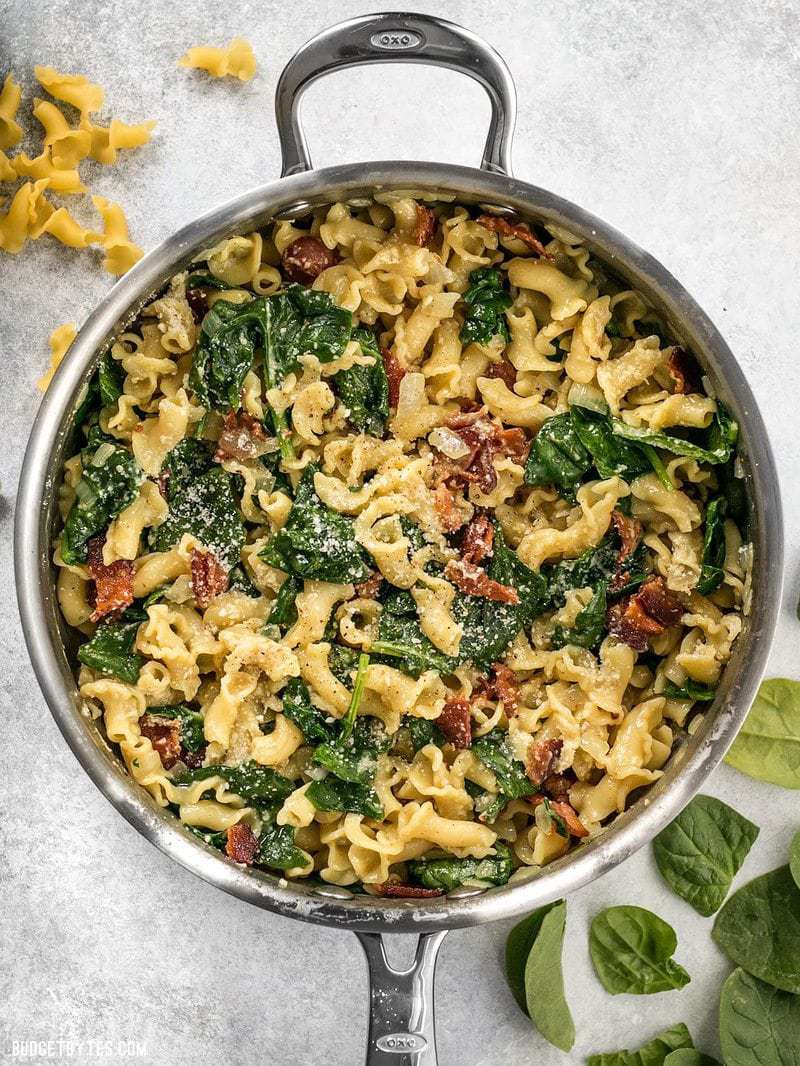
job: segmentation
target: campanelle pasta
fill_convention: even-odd
[[[472,208],[383,193],[370,203],[338,204],[222,241],[195,259],[104,352],[83,406],[83,446],[66,464],[59,500],[64,525],[53,552],[63,618],[80,633],[78,677],[81,694],[136,781],[194,832],[237,862],[379,894],[414,897],[440,894],[462,884],[501,885],[519,868],[543,866],[601,830],[662,774],[677,740],[712,696],[748,609],[750,551],[735,452],[737,426],[720,402],[703,390],[700,369],[638,292],[627,290],[572,235],[482,215]],[[102,102],[91,83],[40,71],[49,92],[83,110],[81,131],[65,129],[54,106],[38,105],[49,152],[105,158],[149,136],[147,127],[95,127],[87,117]],[[37,210],[38,182],[11,206],[3,237],[12,248],[34,224],[69,237],[67,221]],[[137,257],[118,207],[98,197],[108,269],[121,272]],[[206,49],[185,61],[222,74],[227,55]],[[1,97],[6,142],[13,136],[14,84]],[[52,339],[55,362],[75,333],[65,326]],[[25,163],[33,178],[49,164]]]

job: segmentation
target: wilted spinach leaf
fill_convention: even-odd
[[[434,670],[442,674],[452,673],[458,661],[438,650],[421,630],[415,602],[409,592],[392,588],[386,599],[379,619],[377,640],[372,643],[370,653],[380,658],[387,658],[399,669],[413,676],[417,676],[427,670]]]
[[[554,484],[572,496],[576,487],[592,465],[591,456],[581,441],[569,411],[547,419],[539,430],[531,446],[524,472],[524,482],[529,485]]]
[[[717,915],[712,932],[713,939],[730,960],[753,976],[787,992],[800,994],[800,892],[791,874],[790,867],[786,865],[754,879],[733,894]]]
[[[137,633],[142,619],[128,621],[104,622],[99,624],[94,635],[78,649],[77,656],[82,663],[104,675],[114,677],[131,684],[136,684],[145,659],[134,650]]]
[[[289,826],[272,823],[262,829],[258,843],[258,850],[255,857],[255,865],[275,869],[285,870],[294,868],[305,867],[308,861],[308,857],[295,843],[295,829]]]
[[[298,727],[308,742],[317,743],[328,741],[334,737],[334,725],[329,725],[323,712],[313,705],[307,686],[300,678],[291,678],[282,692],[283,703],[282,708],[284,715]]]
[[[706,509],[702,565],[700,579],[696,587],[697,592],[703,595],[708,595],[719,587],[723,580],[726,549],[724,525],[726,502],[723,497],[716,497],[708,502]]]
[[[618,476],[629,482],[650,470],[651,463],[647,456],[637,447],[615,435],[609,418],[574,404],[570,409],[570,415],[577,436],[591,457],[594,466],[601,478]]]
[[[359,432],[381,437],[389,414],[389,387],[385,366],[375,337],[369,330],[362,328],[353,329],[352,339],[358,341],[363,355],[372,357],[374,361],[372,365],[355,364],[351,367],[338,371],[333,380],[336,393],[349,412],[348,420]]]
[[[787,788],[800,789],[800,682],[780,677],[763,681],[746,720],[725,759],[730,765],[756,779],[769,782]]]
[[[496,855],[488,856],[481,860],[470,858],[461,859],[448,857],[413,860],[408,863],[409,875],[412,881],[428,888],[436,888],[448,892],[461,885],[501,885],[507,882],[513,871],[513,864],[509,847],[498,841],[495,845]]]
[[[675,932],[669,924],[649,910],[634,906],[617,906],[608,908],[598,914],[592,922],[589,941],[590,954],[597,975],[606,990],[614,995],[623,993],[649,994],[683,987],[690,982],[689,974],[671,958],[678,944]]]
[[[415,754],[429,743],[441,747],[445,742],[444,736],[434,721],[406,714],[401,721],[401,726],[408,730],[413,750]]]
[[[607,581],[600,581],[590,601],[577,615],[572,627],[566,628],[556,624],[551,637],[552,648],[560,648],[567,645],[572,645],[593,650],[600,644],[606,631],[607,589]]]
[[[143,476],[131,452],[121,446],[103,441],[91,455],[85,455],[81,477],[76,487],[76,498],[68,514],[61,537],[61,556],[65,563],[72,565],[86,561],[87,555],[86,543],[91,537],[106,531],[110,521],[135,500]]]
[[[205,746],[203,714],[185,704],[178,704],[171,706],[149,708],[149,713],[162,717],[180,720],[180,738],[181,744],[188,752],[195,753]]]
[[[348,812],[358,813],[370,818],[381,820],[384,816],[382,804],[376,792],[369,786],[347,782],[329,775],[321,780],[313,781],[306,790],[306,796],[316,809],[325,811]]]
[[[494,773],[498,787],[507,799],[514,799],[533,795],[537,790],[525,772],[525,766],[514,756],[506,731],[495,729],[474,741],[470,751]]]
[[[460,331],[460,339],[464,344],[475,343],[488,344],[495,335],[509,341],[509,332],[504,312],[513,303],[510,296],[503,286],[503,276],[499,270],[484,266],[471,272],[469,278],[470,284],[463,296],[463,300],[466,305],[465,319]]]
[[[231,475],[213,463],[208,449],[204,443],[193,438],[185,438],[165,458],[161,469],[169,473],[166,490],[169,511],[163,523],[149,532],[150,545],[154,551],[166,551],[179,541],[185,533],[191,534],[225,566],[230,569],[240,561],[240,554],[244,541],[244,531],[238,503],[234,493]]]
[[[304,578],[337,583],[363,583],[371,574],[370,558],[355,539],[352,520],[325,505],[314,490],[314,476],[318,467],[309,464],[305,469],[297,489],[293,506],[284,525],[259,553],[259,557],[273,567]]]
[[[112,356],[110,351],[106,351],[99,361],[97,371],[98,386],[101,406],[109,406],[115,403],[121,395],[123,390],[124,373],[121,366]]]
[[[770,986],[737,968],[728,978],[723,986],[719,1012],[720,1038],[723,1057],[726,1066],[796,1066],[800,1047],[800,998]]]
[[[697,682],[688,677],[683,685],[679,686],[668,680],[661,695],[669,699],[688,700],[695,702],[712,702],[716,694],[715,689]]]
[[[293,782],[273,769],[251,761],[234,766],[224,765],[211,765],[188,770],[176,778],[176,784],[182,785],[219,776],[228,782],[231,791],[247,802],[260,806],[272,806],[282,804],[294,789]]]
[[[301,579],[295,575],[289,573],[280,587],[272,604],[270,612],[266,619],[266,624],[287,627],[294,624],[297,619],[296,600],[298,594],[302,591],[303,583]]]
[[[231,570],[229,574],[229,584],[228,586],[231,591],[237,591],[251,598],[259,598],[261,594],[260,590],[257,588],[242,564],[237,564]]]
[[[732,455],[738,436],[738,425],[732,418],[722,404],[718,403],[718,407],[711,425],[706,433],[706,439],[702,445],[686,439],[665,433],[644,428],[631,426],[620,419],[612,417],[612,427],[615,434],[641,446],[646,445],[668,451],[673,454],[693,458],[700,462],[707,462],[713,465],[725,463]]]
[[[737,873],[759,833],[758,827],[723,802],[711,796],[697,795],[671,824],[659,833],[653,840],[654,855],[661,875],[674,891],[702,915],[709,916],[721,906]]]
[[[678,1049],[693,1048],[693,1041],[687,1028],[682,1022],[664,1031],[635,1051],[624,1050],[588,1056],[586,1060],[588,1066],[663,1066],[670,1053]]]

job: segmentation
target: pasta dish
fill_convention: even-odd
[[[77,453],[66,462],[59,501],[63,525],[54,549],[60,610],[78,638],[76,670],[81,697],[137,783],[192,831],[233,860],[293,879],[309,878],[383,896],[419,898],[525,877],[601,831],[661,774],[674,749],[700,722],[742,627],[749,600],[748,510],[736,453],[737,427],[692,354],[673,341],[658,314],[573,235],[447,202],[394,193],[318,209],[301,222],[280,221],[209,248],[171,282],[104,351],[75,416]]]

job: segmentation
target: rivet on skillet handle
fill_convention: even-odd
[[[446,930],[440,932],[424,934],[419,937],[415,957],[411,966],[404,970],[394,969],[388,961],[382,936],[378,933],[356,933],[367,958],[370,986],[370,1014],[366,1066],[437,1066],[434,1015],[434,976],[438,950],[446,934]]]
[[[491,120],[480,169],[501,174],[511,175],[511,144],[516,112],[516,92],[508,67],[496,51],[468,30],[442,19],[416,13],[386,13],[359,17],[336,25],[317,35],[300,48],[282,72],[276,90],[276,118],[282,153],[282,177],[311,170],[312,164],[299,117],[299,104],[303,91],[316,79],[334,70],[371,63],[406,62],[443,66],[470,76],[481,84],[489,96],[491,104]]]

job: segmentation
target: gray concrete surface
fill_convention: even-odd
[[[0,382],[2,386],[2,574],[0,774],[0,1061],[25,1061],[14,1041],[48,1041],[26,1060],[126,1061],[125,1051],[148,1065],[349,1066],[362,1060],[366,1012],[365,968],[354,937],[263,914],[193,878],[139,838],[84,776],[50,719],[28,664],[12,594],[11,517],[24,444],[39,398],[32,384],[47,363],[46,336],[57,323],[81,320],[110,284],[91,252],[72,252],[42,240],[16,259],[0,255]],[[502,50],[517,82],[521,109],[514,151],[516,173],[591,208],[649,250],[682,280],[725,333],[764,408],[781,468],[788,537],[786,596],[768,673],[798,676],[798,461],[800,304],[797,289],[800,149],[795,122],[800,109],[800,5],[796,0],[540,1],[536,5],[415,0],[418,8],[463,22]],[[149,248],[194,215],[279,172],[271,99],[281,66],[300,43],[324,26],[380,5],[343,0],[196,3],[0,0],[0,76],[10,67],[31,95],[35,62],[86,73],[107,88],[108,115],[159,120],[154,141],[113,168],[86,167],[90,186],[126,204],[134,238]],[[556,1066],[595,1051],[638,1045],[661,1028],[683,1019],[702,1049],[717,1054],[717,993],[729,966],[711,943],[709,925],[663,887],[647,849],[570,900],[564,967],[579,1040],[568,1057],[547,1046],[519,1012],[503,982],[501,962],[507,923],[452,933],[443,947],[438,977],[439,1037],[442,1066]],[[488,108],[478,88],[453,74],[398,67],[341,73],[312,88],[304,111],[314,158],[320,163],[371,158],[437,158],[471,164],[479,158]],[[646,997],[606,996],[590,972],[586,921],[602,906],[623,901],[651,907],[677,927],[679,960],[693,976],[685,990]],[[783,862],[790,836],[800,823],[797,795],[759,785],[724,766],[707,787],[758,822],[763,831],[739,881]],[[174,66],[186,47],[201,42],[222,43],[235,34],[251,38],[261,69],[252,83],[214,82]],[[79,1053],[57,1040],[86,1042]]]

